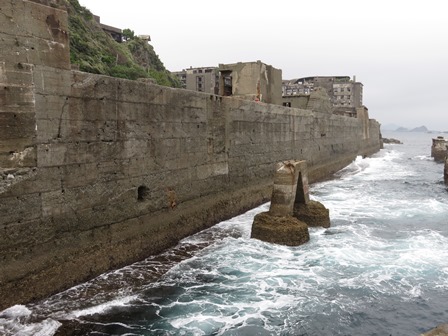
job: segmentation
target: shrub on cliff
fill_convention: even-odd
[[[67,0],[67,9],[69,16],[70,50],[71,63],[79,66],[81,71],[135,80],[139,78],[153,78],[158,84],[173,87],[180,87],[180,83],[176,77],[166,70],[163,64],[151,45],[135,36],[133,31],[129,29],[124,30],[127,41],[120,43],[116,42],[111,36],[103,31],[101,27],[96,21],[92,13],[86,8],[80,5],[78,0]]]

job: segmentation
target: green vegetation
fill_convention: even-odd
[[[93,14],[87,9],[79,4],[78,0],[67,0],[67,8],[69,15],[70,49],[70,53],[71,63],[78,65],[80,70],[91,73],[108,75],[110,76],[135,80],[139,78],[153,78],[157,84],[174,87],[180,87],[180,83],[176,77],[166,70],[163,64],[151,45],[136,36],[132,30],[128,29],[123,29],[123,35],[126,41],[122,43],[118,43],[108,34],[103,31],[100,26],[95,20]]]

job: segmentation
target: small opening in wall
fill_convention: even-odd
[[[137,190],[137,200],[140,201],[144,201],[147,197],[149,193],[149,189],[145,186],[139,186]]]

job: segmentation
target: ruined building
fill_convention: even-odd
[[[232,96],[272,104],[281,105],[282,101],[281,95],[282,71],[259,61],[254,62],[240,62],[233,64],[219,64],[220,76],[220,95],[225,96]]]
[[[363,105],[363,84],[356,81],[355,76],[352,81],[349,76],[315,76],[283,81],[282,86],[283,105],[291,107],[305,108],[310,94],[318,88],[324,88],[331,100],[333,108],[333,113],[352,117],[356,117],[361,110],[367,110]]]
[[[96,22],[100,25],[104,32],[108,33],[116,42],[121,43],[123,42],[123,34],[121,29],[112,26],[106,25],[100,22],[101,21],[99,16],[95,15],[93,16]]]
[[[208,93],[217,94],[224,96],[232,96],[250,100],[274,104],[281,105],[282,101],[281,94],[281,70],[275,68],[260,61],[253,62],[240,62],[233,64],[220,64],[219,67],[199,67],[186,69],[174,73],[179,79],[183,88],[189,90]]]
[[[219,93],[219,71],[217,67],[199,67],[195,68],[191,67],[188,69],[183,69],[182,71],[174,72],[172,73],[177,76],[181,83],[182,88],[189,90],[208,93],[217,94]]]
[[[325,90],[329,103],[330,113],[351,117],[356,117],[360,115],[367,115],[368,110],[363,104],[363,84],[347,76],[323,76],[307,77],[290,80],[282,80],[282,71],[259,61],[254,62],[240,62],[233,64],[221,64],[217,67],[192,67],[174,73],[179,79],[183,88],[188,90],[236,97],[244,99],[303,109],[310,109],[313,104],[313,94],[320,90],[320,97]]]

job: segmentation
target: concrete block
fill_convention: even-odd
[[[65,143],[52,143],[50,144],[41,144],[37,145],[37,166],[40,168],[45,167],[60,166],[65,164],[66,160],[66,154],[68,149]]]
[[[20,86],[12,85],[0,84],[0,113],[34,113],[35,109],[35,101],[33,87],[31,86]]]
[[[210,177],[222,175],[228,176],[227,175],[229,171],[228,164],[228,162],[219,162],[215,163],[212,163],[201,165],[197,167],[197,175],[198,179],[206,179]]]
[[[24,87],[33,85],[33,73],[34,67],[32,64],[20,63],[10,63],[6,64],[6,62],[0,62],[0,85],[20,86]]]
[[[2,22],[2,28],[0,36],[2,40],[2,46],[6,46],[0,50],[0,58],[13,60],[15,55],[16,62],[38,64],[51,64],[55,67],[70,69],[68,41],[68,21],[66,12],[58,9],[40,5],[32,2],[19,0],[3,3],[0,12],[6,18]]]
[[[54,67],[53,60],[48,60],[48,63],[41,64],[37,63],[33,64],[39,64],[34,67],[33,75],[36,95],[42,94],[47,96],[51,96],[51,95],[60,97],[71,96],[72,90],[72,81],[73,75],[72,71],[66,69],[66,67]],[[53,51],[49,51],[50,56],[47,57],[53,57]]]
[[[7,140],[12,139],[25,138],[32,139],[35,135],[35,117],[34,113],[24,113],[4,112],[0,112],[0,140]],[[32,141],[29,142],[32,143]]]
[[[26,194],[16,197],[6,197],[1,198],[0,207],[0,227],[6,224],[15,223],[19,223],[34,220],[40,218],[41,214],[41,196],[38,194]]]

